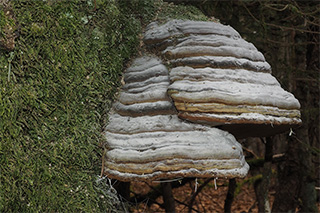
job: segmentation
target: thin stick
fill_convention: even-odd
[[[194,192],[192,196],[190,201],[189,206],[188,212],[191,213],[192,211],[192,207],[196,197],[201,191],[210,181],[214,179],[215,178],[210,178],[208,179],[202,184],[201,185],[196,192]]]

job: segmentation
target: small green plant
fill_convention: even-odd
[[[9,54],[8,63],[8,82],[10,82],[11,74],[11,64],[14,57],[14,52],[10,52]]]

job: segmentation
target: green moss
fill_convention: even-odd
[[[78,0],[40,1],[16,0],[11,2],[16,21],[20,29],[14,51],[10,53],[0,52],[0,197],[0,212],[54,212],[58,211],[69,212],[81,211],[88,212],[113,211],[117,203],[104,182],[96,181],[101,168],[101,145],[105,142],[101,133],[106,122],[108,110],[118,88],[123,66],[135,53],[138,46],[141,27],[156,18],[163,20],[167,18],[185,18],[204,19],[204,16],[193,8],[166,4],[158,0],[107,1],[99,0]]]
[[[176,5],[172,3],[169,3],[161,1],[155,1],[155,4],[157,8],[157,13],[155,18],[160,22],[164,22],[168,20],[169,19],[196,20],[201,21],[207,21],[210,19],[202,13],[199,9],[193,6],[189,5],[184,5],[182,4]]]
[[[123,12],[124,11],[128,11],[141,21],[143,26],[147,25],[152,21],[157,21],[163,23],[171,19],[184,19],[206,21],[210,19],[204,15],[199,9],[193,6],[180,4],[178,5],[172,4],[174,3],[163,2],[163,0],[119,0]]]
[[[100,159],[102,151],[98,146],[104,142],[101,132],[106,118],[105,114],[116,91],[124,62],[134,53],[138,42],[138,34],[141,30],[139,23],[128,14],[120,13],[116,1],[97,1],[97,7],[88,3],[92,1],[60,1],[53,3],[42,1],[14,1],[13,7],[18,22],[21,27],[20,37],[16,41],[16,47],[11,65],[11,71],[9,77],[9,54],[2,53],[0,57],[0,138],[1,184],[0,211],[84,211],[89,212],[110,209],[112,203],[101,205],[106,200],[101,200],[101,194],[95,187],[96,177],[100,170]]]

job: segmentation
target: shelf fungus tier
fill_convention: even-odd
[[[181,177],[223,177],[228,178],[243,177],[247,174],[249,167],[245,161],[241,146],[231,134],[219,129],[185,121],[179,118],[173,104],[166,91],[169,85],[169,74],[167,69],[158,58],[151,56],[145,56],[134,60],[131,67],[127,69],[124,75],[124,84],[118,98],[109,116],[109,121],[105,133],[107,140],[104,167],[104,173],[109,177],[124,181],[137,181],[141,180],[148,181]]]
[[[160,26],[155,22],[148,26],[143,40],[152,49],[156,49],[166,60],[170,67],[169,73],[170,77],[170,84],[168,88],[168,94],[172,99],[177,110],[180,118],[193,122],[216,126],[233,134],[236,138],[253,137],[263,137],[289,130],[301,124],[300,113],[300,105],[297,99],[290,93],[284,90],[279,83],[271,74],[271,67],[266,61],[262,53],[257,50],[254,45],[244,40],[232,27],[223,25],[219,23],[195,21],[172,20]]]
[[[125,181],[143,180],[146,181],[184,177],[222,177],[226,178],[245,177],[248,171],[249,167],[245,161],[241,146],[231,134],[220,129],[207,127],[201,125],[184,122],[175,115],[162,115],[131,117],[119,115],[115,113],[110,115],[110,121],[106,133],[108,150],[105,156],[105,174],[109,177]]]

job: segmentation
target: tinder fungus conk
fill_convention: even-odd
[[[148,26],[144,37],[144,41],[150,49],[165,57],[166,61],[170,66],[170,85],[168,89],[168,93],[172,99],[177,110],[179,118],[194,122],[217,126],[232,133],[235,137],[240,138],[251,136],[268,136],[285,131],[300,124],[300,105],[297,99],[290,93],[281,88],[280,84],[271,74],[271,67],[265,60],[263,54],[258,51],[253,44],[246,42],[232,27],[212,22],[172,20],[160,26],[155,22]]]
[[[105,133],[107,140],[107,151],[105,155],[105,165],[104,172],[109,177],[124,181],[133,181],[141,180],[150,181],[163,178],[190,177],[223,177],[227,178],[244,177],[247,173],[249,168],[244,158],[241,146],[230,133],[221,130],[199,124],[190,123],[178,118],[176,110],[167,93],[170,82],[168,69],[162,64],[160,59],[153,56],[145,56],[134,60],[132,64],[126,71],[124,75],[125,83],[119,95],[118,101],[114,104]]]

